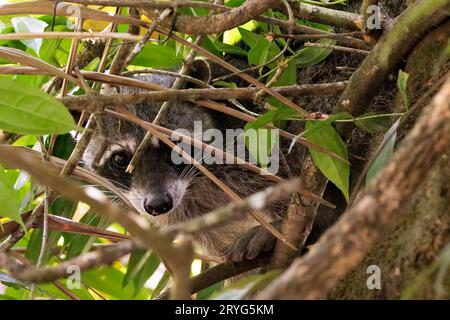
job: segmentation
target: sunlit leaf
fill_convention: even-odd
[[[140,52],[131,63],[133,65],[155,68],[174,68],[182,61],[178,58],[174,49],[167,46],[159,45],[157,44],[147,43]]]
[[[349,200],[349,185],[350,167],[348,163],[312,148],[308,148],[314,162],[321,172],[340,189],[347,200]],[[333,126],[329,123],[321,124],[320,122],[308,121],[306,124],[306,129],[309,130],[314,128],[314,126],[321,125],[320,130],[310,131],[305,134],[307,140],[332,152],[333,152],[348,161],[348,156],[345,144]]]
[[[34,134],[39,135],[52,134],[62,134],[74,129],[76,125],[71,115],[64,105],[53,97],[38,89],[30,86],[28,87],[22,84],[18,85],[15,81],[4,78],[0,78],[0,94],[2,98],[0,102],[0,129],[10,132],[22,134]]]
[[[226,44],[216,40],[213,43],[217,50],[223,53],[235,54],[245,56],[247,56],[247,51],[246,51],[243,49],[233,45]]]
[[[14,220],[20,224],[25,229],[19,210],[20,210],[20,200],[17,195],[12,184],[6,174],[4,168],[0,165],[0,216],[10,218]]]
[[[22,16],[24,17],[15,17],[11,18],[11,22],[13,26],[16,33],[39,33],[43,32],[48,25],[47,23],[41,20],[35,18]],[[38,55],[42,44],[43,39],[39,39],[21,40],[22,44],[23,43],[28,47],[32,49]]]

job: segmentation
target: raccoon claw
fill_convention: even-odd
[[[275,247],[276,239],[272,234],[261,226],[257,226],[248,230],[248,231],[238,238],[234,245],[227,256],[225,260],[232,262],[240,262],[246,259],[248,260],[252,260],[259,256],[262,252],[266,252],[271,251]],[[278,223],[273,224],[277,227]]]

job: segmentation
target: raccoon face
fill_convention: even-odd
[[[85,166],[94,170],[93,161],[105,138],[108,146],[95,170],[101,175],[115,183],[117,187],[123,189],[123,193],[135,207],[139,211],[153,217],[153,220],[166,222],[180,220],[185,214],[183,210],[183,202],[197,172],[194,166],[184,162],[174,161],[173,150],[162,142],[157,143],[153,141],[144,151],[132,173],[126,172],[129,162],[147,132],[138,125],[124,120],[120,120],[109,115],[105,115],[102,119],[104,137],[96,133],[89,145],[84,155],[83,160]],[[216,128],[215,116],[209,111],[188,102],[172,102],[162,121],[161,125],[172,130],[181,130],[193,133],[195,122],[200,121],[204,130]],[[131,105],[124,106],[127,110],[133,113],[139,118],[148,122],[153,122],[160,108],[163,103],[153,103],[149,104]],[[211,77],[209,65],[204,61],[200,59],[194,61],[191,76],[208,83]],[[176,79],[170,76],[154,75],[139,76],[139,79],[166,87],[170,87]],[[118,90],[122,93],[134,93],[142,90],[127,87],[123,87]],[[198,149],[192,148],[192,156],[197,153]]]
[[[97,173],[113,182],[117,187],[121,188],[123,193],[139,212],[149,214],[158,225],[158,220],[165,221],[180,221],[185,215],[182,209],[184,200],[189,188],[198,172],[193,165],[177,161],[180,156],[174,157],[174,151],[162,142],[152,141],[144,151],[132,173],[128,173],[126,170],[137,148],[145,136],[146,131],[138,125],[124,120],[119,120],[110,115],[106,115],[102,118],[104,137],[98,134],[94,136],[85,153],[83,160],[85,166],[93,170],[93,160],[102,143],[106,139],[108,146],[96,168]],[[168,112],[161,125],[172,130],[194,131],[195,122],[200,121],[205,128],[214,128],[215,124],[210,113],[204,109],[187,102],[183,103],[171,103]],[[161,103],[127,106],[128,110],[132,112],[141,119],[149,122],[153,121],[161,105]],[[199,150],[193,147],[191,155],[195,155]]]
[[[184,180],[182,174],[185,167],[182,165],[176,165],[171,162],[171,148],[162,144],[152,144],[145,150],[136,167],[131,174],[126,172],[127,167],[140,141],[128,136],[126,140],[117,140],[109,146],[102,159],[97,170],[99,174],[114,182],[118,187],[122,188],[124,193],[131,203],[141,212],[154,216],[169,213],[179,207],[188,186]]]

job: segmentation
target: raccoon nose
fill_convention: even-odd
[[[162,192],[164,193],[158,193],[154,194],[150,197],[145,199],[144,204],[144,208],[147,212],[148,213],[152,215],[159,215],[167,212],[171,210],[173,206],[173,200],[171,195],[167,192]]]

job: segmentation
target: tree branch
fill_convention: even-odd
[[[142,92],[131,94],[117,94],[111,95],[101,94],[96,97],[95,107],[111,105],[126,104],[137,104],[168,101],[192,101],[206,99],[220,100],[237,99],[252,99],[259,89],[251,86],[246,88],[224,88],[192,89],[174,90],[176,89],[150,92]],[[315,95],[336,95],[343,91],[346,85],[346,81],[342,82],[323,84],[312,84],[296,85],[281,87],[272,87],[272,89],[281,94],[294,97],[298,96]],[[71,110],[85,110],[94,111],[92,108],[92,98],[88,96],[66,96],[59,100]]]
[[[177,16],[174,25],[174,29],[179,32],[195,35],[202,35],[219,33],[241,25],[259,16],[267,10],[275,7],[279,1],[276,0],[248,0],[239,7],[234,8],[226,12],[209,16],[189,17],[191,16]],[[153,19],[159,15],[158,11],[143,9],[143,12],[148,16]],[[170,27],[171,16],[162,23],[165,27]]]
[[[0,266],[7,268],[16,279],[23,281],[34,283],[45,283],[52,282],[58,279],[70,276],[70,273],[67,272],[71,266],[78,266],[81,272],[91,269],[98,266],[107,265],[112,263],[121,257],[129,253],[138,247],[133,241],[127,241],[123,241],[111,246],[102,247],[95,251],[86,253],[67,261],[61,263],[53,267],[44,267],[36,268],[32,266],[24,266],[11,259],[4,252],[0,256]]]
[[[359,30],[356,23],[362,19],[359,14],[352,13],[344,11],[327,8],[322,7],[303,3],[297,0],[288,0],[288,1],[292,8],[295,16],[300,19],[303,19],[326,24],[342,28],[349,30]],[[282,11],[284,10],[283,6],[279,5],[279,9]]]
[[[388,76],[418,41],[433,27],[441,22],[448,17],[448,12],[450,9],[450,0],[425,1],[417,2],[402,13],[395,21],[385,32],[364,61],[357,71],[353,73],[349,83],[341,97],[340,101],[337,107],[337,112],[342,110],[347,111],[354,116],[358,116],[362,114],[374,96],[376,96]]]

